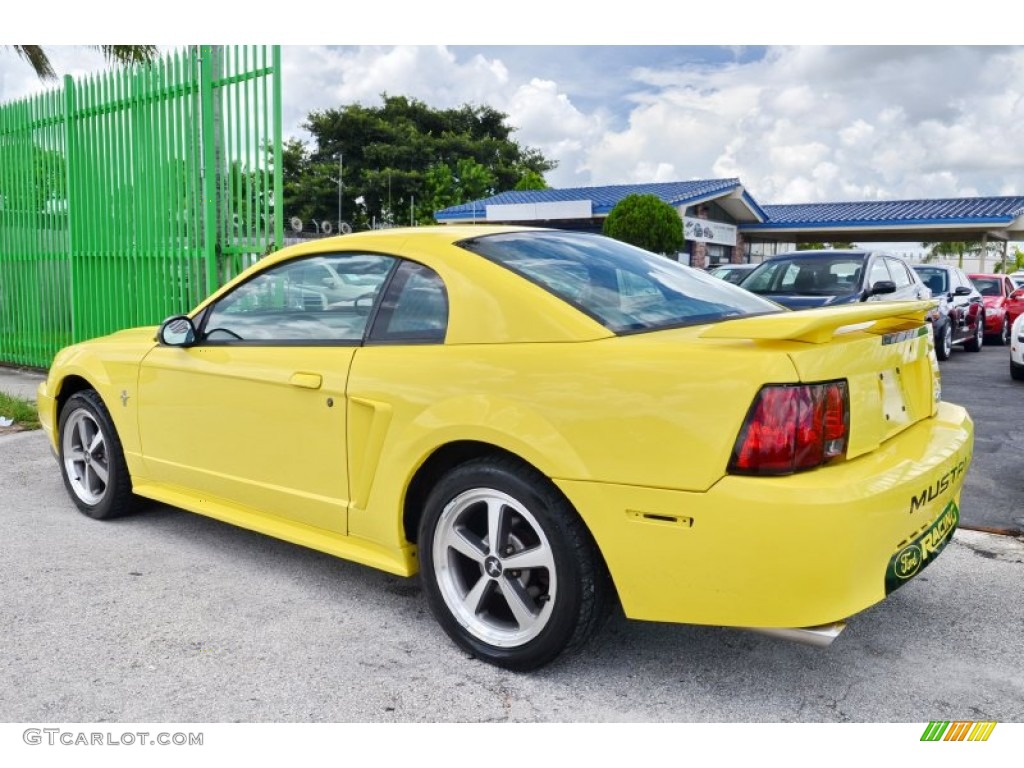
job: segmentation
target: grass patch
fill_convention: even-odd
[[[35,402],[0,392],[0,417],[14,418],[14,427],[19,427],[23,429],[36,429],[40,428]]]

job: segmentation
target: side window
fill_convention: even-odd
[[[369,254],[332,254],[293,260],[275,265],[242,284],[216,302],[207,314],[201,330],[201,342],[216,343],[252,342],[258,344],[295,343],[361,343],[378,292],[397,260],[391,257]]]
[[[898,289],[907,287],[911,285],[912,281],[904,265],[900,262],[893,259],[886,259],[889,271]]]
[[[781,280],[778,284],[778,288],[789,289],[794,288],[801,270],[800,266],[794,263],[787,264],[786,270],[783,274]]]
[[[870,288],[880,281],[889,281],[893,280],[885,264],[885,259],[881,258],[875,258],[871,266],[868,279],[868,287]]]
[[[368,339],[369,343],[444,343],[448,322],[448,301],[445,286],[439,276],[431,268],[412,262],[403,262],[397,269],[383,298]]]

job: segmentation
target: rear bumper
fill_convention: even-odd
[[[627,616],[647,620],[749,627],[808,627],[842,620],[884,599],[896,556],[927,535],[932,544],[940,527],[944,544],[952,534],[949,503],[957,504],[973,446],[973,424],[964,408],[941,402],[936,416],[917,423],[868,454],[843,463],[787,477],[768,478],[727,476],[704,494],[580,481],[557,481],[589,526],[606,560]]]

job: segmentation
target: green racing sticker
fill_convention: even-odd
[[[959,523],[959,512],[957,504],[951,500],[935,521],[919,536],[899,550],[890,560],[886,571],[885,582],[886,595],[890,593],[908,581],[934,560],[950,540]]]

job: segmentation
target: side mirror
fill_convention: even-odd
[[[972,294],[972,289],[966,286],[958,286],[953,293],[954,296],[968,296]]]
[[[870,295],[874,296],[875,295],[896,293],[896,286],[894,282],[890,280],[881,280],[876,282],[871,286]]]
[[[1024,299],[1024,289],[1017,289],[1010,294],[1008,298],[1014,300],[1019,300]]]
[[[159,330],[158,339],[165,346],[186,347],[193,345],[196,340],[196,330],[192,321],[189,317],[183,315],[172,317],[164,321]]]

